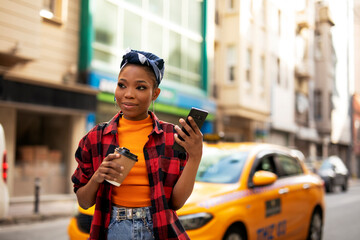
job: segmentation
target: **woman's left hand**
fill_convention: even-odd
[[[175,134],[175,141],[184,148],[189,155],[189,158],[194,159],[200,161],[202,155],[203,141],[203,135],[194,120],[190,115],[188,118],[190,125],[186,123],[185,119],[179,118],[179,122],[185,129],[188,133],[190,135],[187,135],[184,131],[183,132],[179,126],[175,126],[175,130],[177,131],[177,134]],[[178,136],[181,136],[184,140],[185,141],[180,140]]]

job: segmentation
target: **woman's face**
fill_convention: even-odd
[[[120,72],[118,79],[118,83],[115,91],[115,95],[116,101],[123,113],[123,117],[129,120],[141,120],[145,119],[148,115],[148,109],[152,101],[156,99],[160,92],[160,88],[154,88],[154,80],[155,78],[153,74],[143,66],[131,64],[127,64]]]

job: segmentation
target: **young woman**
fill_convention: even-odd
[[[115,100],[121,111],[108,122],[97,125],[82,138],[75,155],[78,165],[72,177],[75,192],[80,206],[86,209],[96,204],[89,240],[98,239],[190,239],[181,225],[175,211],[181,208],[192,192],[196,174],[202,155],[202,134],[193,119],[189,117],[190,127],[181,117],[179,122],[190,135],[186,135],[178,126],[159,120],[153,112],[149,111],[150,104],[156,100],[160,93],[159,85],[164,73],[164,61],[155,55],[147,52],[131,50],[123,56],[120,68],[117,86],[115,92]],[[116,181],[122,174],[123,167],[111,160],[122,157],[118,154],[114,154],[114,149],[119,146],[125,147],[138,156],[138,161],[119,187],[111,185],[106,180]],[[175,141],[185,148],[186,153],[182,153],[172,149]],[[185,141],[179,140],[178,135],[182,137]]]

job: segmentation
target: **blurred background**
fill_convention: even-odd
[[[191,107],[203,108],[210,112],[202,130],[208,140],[267,142],[297,148],[304,153],[307,163],[316,165],[318,161],[331,155],[338,155],[348,168],[353,178],[360,178],[360,68],[360,0],[354,0],[187,0],[177,1],[155,0],[23,0],[0,0],[0,122],[4,129],[7,153],[7,166],[4,172],[11,201],[33,201],[35,180],[40,181],[43,198],[74,197],[70,178],[77,165],[73,155],[82,136],[98,122],[107,121],[119,110],[114,103],[114,93],[122,55],[127,48],[149,51],[165,59],[165,76],[160,86],[162,90],[160,96],[153,106],[155,111],[161,120],[177,123],[179,118],[186,116]]]

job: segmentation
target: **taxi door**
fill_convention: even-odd
[[[286,231],[285,233],[286,239],[302,239],[306,238],[307,228],[309,225],[309,217],[312,211],[310,203],[309,189],[310,185],[306,181],[306,177],[300,164],[297,159],[284,154],[277,154],[275,159],[279,170],[279,178],[277,182],[280,187],[278,191],[282,202],[282,218],[286,225]]]
[[[275,156],[272,154],[262,154],[257,157],[252,166],[248,181],[248,186],[249,196],[245,199],[248,199],[246,203],[247,214],[248,218],[246,222],[248,230],[248,239],[266,240],[281,239],[287,239],[284,238],[286,231],[286,219],[282,214],[283,210],[282,209],[283,201],[282,196],[279,192],[281,188],[277,179],[274,183],[267,186],[254,186],[252,182],[252,178],[256,171],[262,170],[269,171],[275,174],[279,174],[274,160]]]

